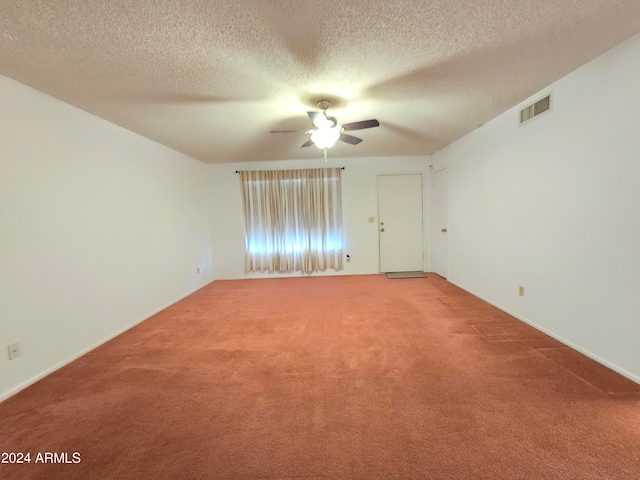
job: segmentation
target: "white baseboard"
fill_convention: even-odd
[[[489,299],[453,281],[447,280],[452,284],[494,306],[514,317],[522,321],[569,347],[583,354],[597,362],[611,369],[636,383],[640,384],[640,376],[636,375],[617,365],[570,341],[516,313]]]
[[[273,273],[275,272],[252,272],[234,276],[226,276],[216,277],[215,280],[243,280],[266,279],[298,278],[316,278],[338,276],[350,276],[373,275],[377,275],[381,272],[346,272],[343,270],[340,271],[303,273],[299,272]]]
[[[45,370],[15,387],[7,391],[0,394],[0,403],[14,395],[57,370],[65,366],[89,352],[118,336],[153,316],[172,305],[178,302],[199,290],[214,281],[213,280],[187,293],[157,309],[142,318],[135,321],[129,325],[117,331],[111,335],[84,349],[65,360]]]

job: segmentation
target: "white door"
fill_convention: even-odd
[[[445,169],[434,173],[433,178],[432,215],[432,225],[430,233],[433,271],[444,278],[448,278],[448,234],[447,230],[448,220],[448,193],[447,170]]]
[[[380,272],[389,272],[424,271],[423,251],[422,174],[412,174],[410,175],[384,175],[378,176],[378,208],[380,259]]]

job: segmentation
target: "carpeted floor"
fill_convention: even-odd
[[[424,279],[389,280],[383,275],[230,281],[219,280],[0,404],[0,452],[31,452],[32,464],[0,465],[0,479],[361,479],[640,479],[640,386],[603,367],[432,274]],[[37,454],[46,452],[79,454],[80,464],[34,463]]]

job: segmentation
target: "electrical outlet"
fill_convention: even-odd
[[[13,344],[8,346],[9,360],[13,360],[21,355],[20,345],[19,343],[15,343]]]
[[[524,297],[525,287],[523,286],[519,286],[519,296]]]

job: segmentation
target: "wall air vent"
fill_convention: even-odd
[[[550,111],[551,105],[551,93],[545,97],[528,106],[520,111],[520,125],[521,125],[530,121],[534,118],[546,112]]]

